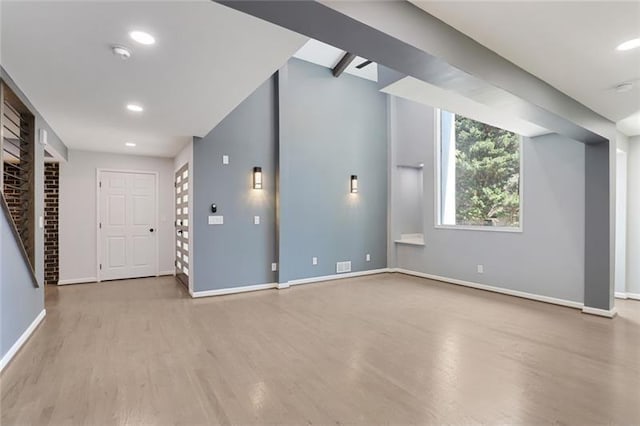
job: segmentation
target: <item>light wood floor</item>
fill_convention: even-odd
[[[586,315],[571,309],[395,274],[387,274],[290,288],[194,300],[188,298],[172,277],[48,288],[46,320],[1,376],[1,425],[24,424],[155,424],[465,424],[476,423],[503,424],[640,424],[640,302],[617,301],[620,316],[612,320]]]

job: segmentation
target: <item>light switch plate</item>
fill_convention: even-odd
[[[368,262],[372,261],[371,260],[371,256],[370,254],[366,254],[365,259]]]
[[[260,216],[254,216],[254,224],[260,224]]]
[[[44,220],[43,216],[39,216],[39,228],[43,228],[44,226]]]
[[[277,271],[277,263],[272,263],[271,266],[271,270],[273,271]]]
[[[480,264],[478,264],[477,267],[477,273],[483,274],[484,272],[484,266]]]
[[[224,223],[223,218],[223,216],[219,215],[210,215],[212,216],[208,216],[208,224],[211,225],[221,225]]]
[[[229,165],[229,156],[227,155],[223,155],[222,160],[223,160],[223,164],[227,165],[228,163]]]
[[[312,260],[312,265],[317,265],[318,263],[318,259],[317,257],[313,257]]]

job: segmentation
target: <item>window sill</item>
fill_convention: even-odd
[[[450,230],[473,231],[490,232],[513,233],[523,233],[523,228],[521,227],[517,228],[507,227],[478,226],[440,225],[434,225],[435,229]]]

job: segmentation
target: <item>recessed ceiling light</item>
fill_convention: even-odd
[[[640,38],[634,38],[636,39],[629,40],[623,43],[622,43],[616,47],[616,50],[623,51],[625,51],[640,47]]]
[[[131,142],[127,142],[124,144],[128,147],[135,147],[136,145],[136,143]]]
[[[151,34],[141,31],[133,31],[129,33],[129,35],[133,40],[141,44],[146,45],[151,45],[155,43],[155,39]]]
[[[137,112],[141,112],[144,110],[142,106],[135,104],[127,104],[126,108],[130,111]]]

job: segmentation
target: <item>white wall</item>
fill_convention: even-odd
[[[129,170],[152,171],[158,172],[159,178],[158,217],[159,255],[158,264],[160,273],[173,273],[173,201],[173,182],[174,166],[173,159],[69,150],[68,162],[60,164],[59,235],[59,253],[60,283],[96,281],[96,221],[96,169],[103,168]]]
[[[640,135],[629,140],[628,156],[627,193],[627,268],[626,272],[627,284],[627,294],[640,299]]]

